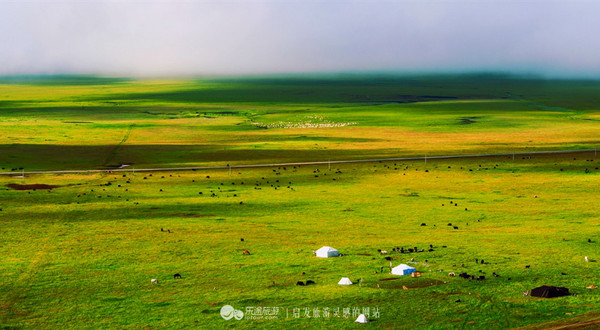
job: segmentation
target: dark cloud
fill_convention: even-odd
[[[597,14],[600,10],[600,1],[513,1],[509,0],[455,1],[381,1],[375,0],[353,1],[312,1],[308,0],[254,1],[215,1],[166,1],[162,2],[130,1],[56,1],[0,2],[0,75],[30,73],[92,73],[147,76],[216,74],[276,73],[280,72],[393,70],[398,71],[506,71],[568,76],[600,76],[600,38],[596,36],[600,26]]]

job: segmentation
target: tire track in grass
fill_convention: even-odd
[[[28,265],[20,270],[18,277],[15,278],[13,283],[34,283],[37,276],[45,270],[39,266],[51,261],[51,254],[56,245],[57,238],[61,228],[61,224],[65,223],[67,219],[67,213],[63,212],[59,212],[53,220],[44,230],[45,236],[36,243],[36,252],[32,254]],[[16,285],[6,293],[5,297],[0,297],[0,303],[7,311],[4,315],[0,312],[0,329],[4,325],[20,327],[22,326],[20,317],[27,317],[29,313],[34,311],[17,309],[20,303],[26,301],[31,290],[31,286],[20,287]],[[99,177],[93,178],[85,185],[73,192],[72,201],[76,201],[76,196],[84,192],[92,183],[105,179],[105,173],[101,173]],[[27,313],[22,316],[21,313]]]
[[[107,166],[114,158],[117,152],[120,148],[128,139],[132,130],[135,125],[136,124],[131,124],[127,129],[123,138],[122,139],[110,152],[102,165],[103,166]]]
[[[20,305],[28,299],[31,286],[27,285],[22,287],[18,284],[29,283],[35,283],[35,279],[44,269],[39,266],[49,261],[52,248],[55,246],[55,241],[59,228],[59,224],[65,220],[65,214],[60,219],[56,219],[44,229],[45,235],[41,240],[36,243],[36,251],[31,257],[28,265],[20,269],[18,276],[13,280],[15,284],[5,295],[3,299],[4,306],[7,311],[0,320],[3,325],[21,327],[23,321],[35,310],[20,309]]]

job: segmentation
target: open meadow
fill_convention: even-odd
[[[600,291],[586,288],[600,283],[600,216],[598,196],[600,158],[594,149],[600,145],[600,82],[526,79],[495,75],[410,77],[346,76],[234,78],[205,80],[147,81],[90,77],[0,78],[0,226],[0,327],[33,328],[188,328],[323,328],[468,328],[505,329],[567,319],[582,320],[600,309]],[[589,149],[586,153],[468,158],[200,170],[139,172],[144,168],[213,166],[394,157]],[[575,295],[550,299],[523,296],[523,292],[544,284],[567,287]],[[390,275],[390,263],[416,266],[422,277]],[[105,169],[103,173],[25,174],[28,170],[80,170]],[[220,311],[225,304],[245,312],[243,320],[223,320]],[[343,257],[318,259],[312,252],[325,245],[337,248]],[[486,277],[482,281],[447,276],[450,272]],[[355,324],[355,318],[368,309],[370,324]],[[349,277],[355,285],[339,286],[340,277]],[[313,280],[315,285],[297,286],[297,281]],[[124,172],[111,171],[125,164]],[[415,248],[420,252],[398,252]]]

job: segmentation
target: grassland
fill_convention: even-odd
[[[23,85],[27,80],[10,80],[22,84],[4,84],[0,90],[0,165],[6,169],[80,169],[132,163],[140,167],[163,167],[252,163],[267,163],[273,161],[294,161],[421,155],[502,152],[581,148],[593,148],[599,145],[597,130],[599,117],[596,96],[600,90],[600,83],[593,81],[551,81],[494,76],[386,77],[349,77],[342,78],[298,78],[230,79],[195,81],[134,81],[81,79],[73,81],[68,79],[32,81],[29,85]]]
[[[566,154],[511,157],[350,164],[208,171],[50,175],[0,176],[0,326],[34,328],[243,327],[354,328],[353,317],[304,317],[304,308],[378,308],[381,314],[368,325],[380,328],[508,328],[582,316],[600,308],[600,292],[585,287],[598,283],[599,212],[597,208],[598,157],[591,151],[574,156]],[[587,81],[547,81],[496,76],[458,77],[351,77],[336,79],[326,77],[241,79],[160,82],[86,79],[9,80],[0,89],[0,164],[5,170],[107,168],[127,162],[139,167],[213,165],[378,157],[585,148],[596,147],[599,113],[595,99],[600,83]],[[281,307],[278,320],[222,320],[219,311],[225,303],[245,311],[245,307]],[[523,292],[541,284],[566,286],[577,295],[547,300],[522,296]],[[414,260],[423,277],[390,280],[388,256],[395,265]],[[317,260],[311,252],[324,245],[336,246],[344,257]],[[13,190],[6,185],[26,183],[61,186],[51,190]],[[450,271],[487,276],[483,282],[447,277]],[[340,277],[363,278],[363,286],[338,287]],[[406,254],[391,252],[394,247],[430,249],[434,251]],[[315,286],[295,286],[296,281],[315,280]],[[297,319],[291,310],[303,310]],[[184,279],[172,279],[179,272]],[[328,127],[332,123],[349,125]]]

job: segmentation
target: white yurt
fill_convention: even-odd
[[[356,320],[355,322],[358,323],[368,323],[369,321],[364,314],[360,314]]]
[[[316,252],[316,256],[322,258],[337,257],[339,256],[339,252],[337,249],[327,246],[323,246],[323,247],[317,250]]]
[[[416,272],[416,268],[409,266],[405,264],[400,264],[392,269],[391,274],[396,275],[409,275],[415,272]]]
[[[353,284],[349,278],[345,277],[344,277],[337,283],[340,285],[351,285]]]

